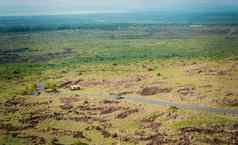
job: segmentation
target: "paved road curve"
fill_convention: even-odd
[[[229,109],[217,108],[213,108],[206,106],[199,105],[193,104],[185,104],[173,102],[167,100],[155,99],[151,99],[141,96],[123,96],[113,95],[109,96],[105,94],[79,94],[82,96],[93,96],[110,97],[111,99],[115,99],[122,98],[127,100],[131,100],[131,101],[143,103],[155,105],[166,107],[173,106],[182,109],[186,109],[198,111],[204,111],[214,113],[219,113],[226,114],[237,115],[238,117],[238,109]],[[34,95],[42,92],[43,90],[44,92],[44,87],[42,83],[39,83],[37,86],[37,92],[32,95]]]
[[[124,99],[129,100],[136,102],[144,103],[149,104],[161,106],[166,107],[173,106],[182,109],[186,109],[198,111],[204,111],[212,113],[219,113],[226,114],[237,115],[238,117],[238,110],[232,109],[231,109],[213,108],[205,106],[192,104],[185,104],[177,103],[169,101],[157,99],[152,99],[146,98],[142,96],[123,96]],[[119,97],[117,96],[112,96],[113,99],[117,99]]]

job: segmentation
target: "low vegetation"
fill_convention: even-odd
[[[232,28],[234,32],[238,31],[236,26],[218,26],[214,27],[207,25],[200,27],[180,26],[161,26],[159,31],[155,25],[138,26],[108,29],[100,28],[96,30],[74,28],[65,30],[12,32],[1,32],[0,45],[0,144],[17,144],[21,145],[31,144],[38,145],[43,144],[62,145],[124,145],[197,144],[201,145],[214,144],[227,144],[236,145],[238,141],[238,117],[227,114],[212,113],[180,109],[175,106],[165,107],[127,100],[126,96],[140,96],[151,99],[160,99],[183,104],[199,104],[211,107],[220,108],[237,109],[238,105],[237,79],[238,69],[238,41],[237,33],[232,33],[232,38],[227,36]]]

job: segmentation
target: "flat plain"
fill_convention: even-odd
[[[238,145],[238,113],[220,112],[215,113],[211,111],[196,109],[197,106],[227,110],[238,110],[238,26],[230,24],[180,24],[141,23],[137,21],[129,24],[118,23],[95,25],[86,24],[81,27],[74,26],[70,27],[44,27],[30,26],[23,29],[16,27],[10,29],[2,28],[0,36],[0,144],[11,145],[38,145],[42,144],[63,145],[156,145],[162,144],[175,145],[211,145],[215,144],[224,145]],[[164,105],[153,103],[153,100],[171,102],[179,105]],[[195,106],[194,109],[183,107],[183,105]],[[151,101],[145,101],[135,98],[143,98]]]

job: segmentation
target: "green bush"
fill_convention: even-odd
[[[78,141],[74,144],[72,145],[88,145],[88,144],[81,142],[82,141]]]
[[[25,95],[32,95],[37,89],[37,85],[35,84],[30,84],[28,85],[23,89],[20,91],[20,94]]]

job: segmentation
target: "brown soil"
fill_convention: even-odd
[[[75,102],[79,102],[80,101],[80,97],[78,96],[74,96],[70,97],[66,97],[60,98],[60,100],[62,103],[66,103],[70,104]]]
[[[133,76],[125,79],[121,79],[107,80],[92,80],[79,82],[78,84],[84,87],[88,87],[101,86],[107,85],[111,86],[126,85],[131,85],[137,83],[146,78],[145,76]]]
[[[110,107],[105,107],[101,112],[101,114],[107,114],[112,113],[116,111],[121,110],[121,108],[119,107],[108,106]]]
[[[193,95],[195,90],[195,87],[192,85],[186,85],[184,86],[178,87],[176,90],[176,92],[180,95]]]
[[[134,113],[136,113],[140,111],[137,109],[130,109],[132,110],[128,110],[119,114],[118,114],[116,118],[124,119],[125,118]]]
[[[159,86],[149,86],[151,87],[146,87],[142,90],[140,94],[144,96],[153,95],[160,93],[168,93],[172,90],[169,88],[167,88]]]
[[[229,69],[223,70],[213,67],[215,68],[211,68],[205,65],[201,65],[193,64],[195,65],[191,65],[186,71],[189,75],[199,74],[206,75],[214,76],[216,75],[218,76],[229,75],[229,73],[230,73],[232,69]]]

